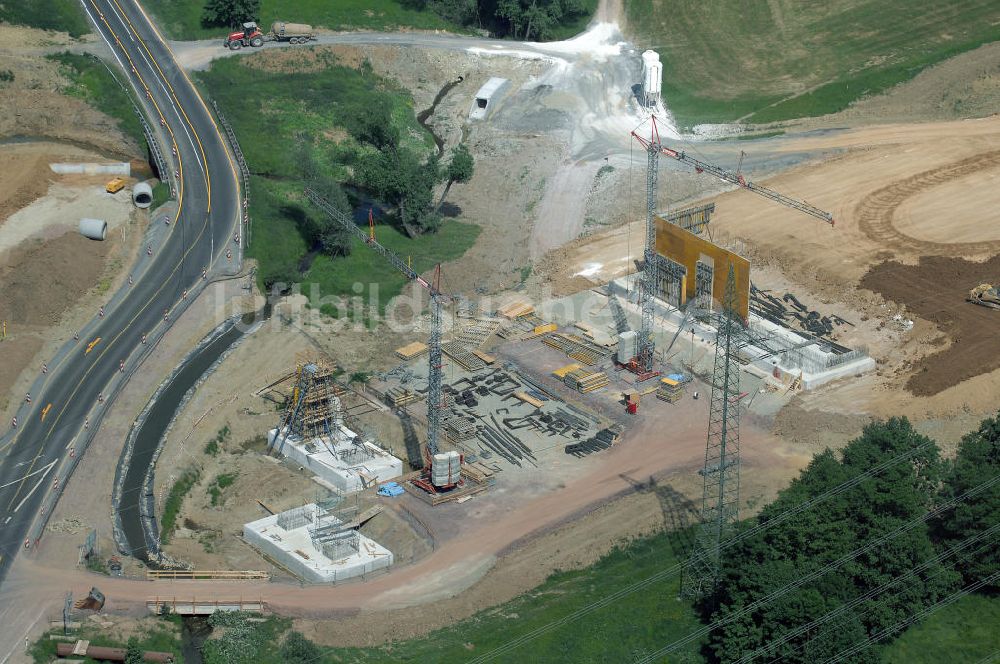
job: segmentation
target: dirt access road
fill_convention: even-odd
[[[102,577],[98,585],[109,598],[108,611],[141,612],[149,595],[218,597],[224,595],[262,596],[274,610],[286,615],[319,617],[400,609],[448,599],[477,584],[500,557],[527,545],[533,540],[622,495],[636,490],[636,485],[653,477],[668,477],[676,473],[695,478],[694,469],[703,461],[706,400],[688,402],[680,409],[660,410],[671,418],[671,437],[663,439],[664,422],[657,417],[642,418],[621,444],[606,454],[605,460],[592,471],[566,483],[566,487],[526,502],[520,509],[497,520],[477,525],[468,535],[437,550],[412,565],[394,568],[388,573],[365,582],[333,586],[301,586],[272,583],[166,582],[149,583]],[[97,578],[83,570],[67,569],[66,560],[55,562],[47,557],[44,544],[40,554],[20,557],[6,584],[5,593],[13,603],[43,596],[58,601],[68,587],[84,592]],[[753,425],[744,427],[742,451],[748,464],[766,470],[768,486],[782,486],[808,459],[807,449],[786,445]],[[480,594],[446,618],[442,617],[442,623],[499,601],[495,590],[487,596]],[[553,551],[585,549],[593,545],[587,533],[576,533],[577,542],[558,540]],[[427,606],[415,610],[413,621],[426,620]],[[507,581],[507,592],[524,592],[520,584]],[[392,620],[398,630],[409,624],[405,618],[398,621]],[[774,490],[760,485],[747,491],[770,492]]]

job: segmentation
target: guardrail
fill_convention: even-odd
[[[262,613],[267,610],[267,603],[259,598],[255,600],[246,600],[241,597],[237,599],[207,599],[168,597],[162,597],[156,596],[147,600],[146,604],[149,611],[158,614],[167,611],[171,613],[182,615],[210,615],[219,611],[241,611]]]
[[[151,570],[146,571],[146,580],[270,580],[271,576],[269,572],[261,570]]]
[[[244,233],[246,240],[246,247],[250,246],[252,231],[249,213],[249,180],[250,174],[234,131],[215,101],[212,99],[212,105],[230,143],[241,173],[243,197],[242,223],[245,228]]]

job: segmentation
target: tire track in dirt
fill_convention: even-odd
[[[1000,164],[1000,150],[987,152],[923,172],[881,188],[865,196],[855,208],[855,216],[861,230],[867,237],[888,249],[906,250],[923,255],[929,254],[954,257],[976,255],[1000,252],[1000,241],[943,243],[917,239],[898,230],[893,223],[895,212],[906,199],[924,192],[928,189]]]

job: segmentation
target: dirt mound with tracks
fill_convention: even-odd
[[[915,396],[931,396],[968,379],[1000,368],[1000,354],[996,349],[997,327],[1000,322],[1000,312],[966,302],[968,291],[980,283],[995,283],[1000,273],[1000,254],[980,263],[957,258],[938,256],[924,256],[915,266],[888,261],[875,266],[862,278],[861,286],[878,293],[888,300],[904,305],[914,314],[937,325],[952,341],[946,348],[923,358],[914,364],[913,371],[905,386]]]

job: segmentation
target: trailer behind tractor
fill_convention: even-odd
[[[315,40],[316,36],[311,25],[275,21],[268,33],[263,33],[255,22],[247,22],[242,25],[242,29],[231,33],[224,43],[225,47],[235,51],[245,47],[261,47],[266,41],[288,42],[292,44],[299,44]]]

